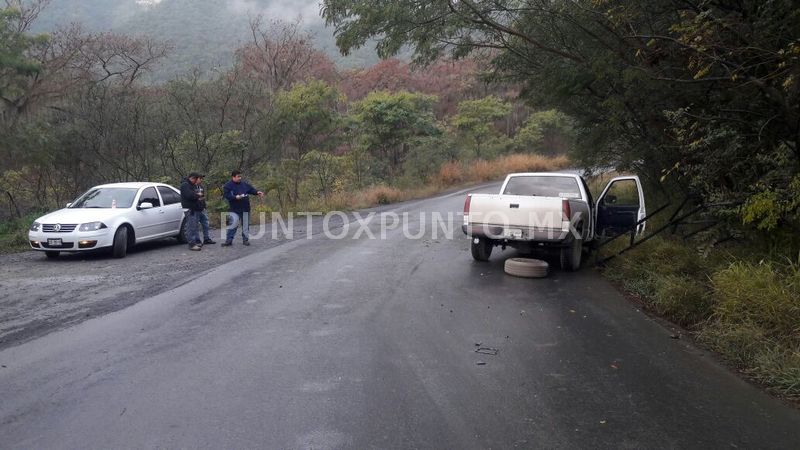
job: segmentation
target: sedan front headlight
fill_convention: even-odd
[[[83,232],[90,231],[96,231],[98,230],[107,228],[107,227],[104,223],[100,222],[92,222],[90,223],[85,223],[80,225],[79,230],[79,231]]]
[[[34,221],[30,227],[29,230],[31,231],[38,232],[41,228],[41,224],[38,222]]]

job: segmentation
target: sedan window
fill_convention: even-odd
[[[175,204],[176,203],[180,203],[181,200],[180,195],[171,188],[164,186],[158,186],[158,190],[162,198],[165,205]]]
[[[70,207],[71,209],[86,208],[131,208],[138,189],[132,188],[94,188],[81,195]]]
[[[140,205],[145,202],[151,203],[153,207],[160,207],[160,201],[157,193],[154,187],[148,187],[143,190],[139,200],[138,205]]]

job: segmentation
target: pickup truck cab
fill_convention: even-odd
[[[473,258],[480,261],[488,261],[494,246],[509,246],[524,251],[532,251],[540,246],[559,249],[562,269],[577,270],[580,266],[583,247],[604,235],[612,235],[631,230],[637,223],[636,234],[644,232],[646,211],[642,186],[638,176],[619,176],[609,181],[596,201],[592,197],[586,181],[578,174],[545,172],[541,173],[514,173],[507,176],[498,194],[469,194],[465,200],[463,230],[471,239],[471,250]]]

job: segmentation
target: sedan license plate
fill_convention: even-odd
[[[47,242],[48,246],[62,246],[62,239],[58,238],[53,238],[51,239],[47,239]]]
[[[513,238],[518,239],[522,238],[522,230],[520,229],[505,229],[504,232],[504,237],[509,238]]]

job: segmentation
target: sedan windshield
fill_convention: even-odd
[[[130,208],[137,192],[136,188],[94,188],[81,195],[69,208]]]
[[[503,194],[511,195],[551,197],[572,198],[581,198],[580,189],[575,179],[571,177],[537,176],[516,176],[509,179]]]

